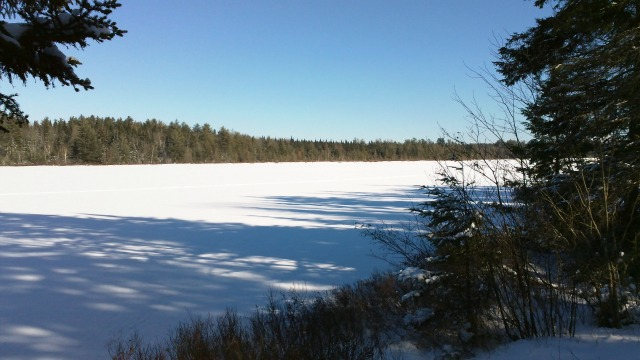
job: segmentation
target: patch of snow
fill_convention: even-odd
[[[4,40],[13,44],[18,47],[21,47],[21,45],[15,38],[6,35],[1,32],[0,33],[0,37]]]
[[[60,51],[58,47],[54,45],[52,45],[48,47],[43,49],[43,53],[47,55],[55,57],[60,59],[61,61],[66,62],[67,58],[65,54],[61,51]]]
[[[405,324],[411,324],[418,325],[423,323],[429,319],[434,315],[434,311],[429,308],[422,308],[418,309],[412,313],[406,315],[403,320]]]
[[[490,359],[495,360],[520,359],[569,359],[592,360],[601,359],[634,360],[640,358],[640,327],[636,325],[621,329],[608,329],[585,327],[576,333],[575,338],[544,338],[536,340],[522,340],[504,346],[492,351],[478,355],[475,359],[480,360]]]
[[[68,25],[75,17],[75,16],[68,12],[60,12],[57,17],[59,21],[62,25]]]
[[[90,26],[85,29],[90,33],[97,37],[99,37],[102,35],[109,35],[111,32],[109,28],[105,27]]]
[[[9,34],[9,36],[17,40],[18,40],[22,37],[23,33],[31,28],[32,27],[25,23],[8,23],[4,22],[6,23],[0,23],[0,27],[1,26],[4,28],[5,32]]]
[[[398,277],[398,279],[402,281],[411,280],[421,281],[426,279],[428,275],[428,272],[422,269],[415,267],[407,267],[399,272]]]
[[[408,293],[404,294],[401,298],[401,302],[405,302],[405,301],[410,299],[414,297],[418,297],[421,295],[421,291],[419,290],[413,290]]]

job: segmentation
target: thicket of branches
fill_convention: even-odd
[[[402,268],[398,279],[413,286],[403,297],[403,302],[411,304],[412,310],[407,316],[407,322],[424,331],[428,340],[441,342],[444,334],[448,343],[459,345],[463,350],[507,339],[573,335],[578,321],[593,321],[600,326],[617,327],[640,320],[638,282],[640,278],[640,125],[639,90],[640,2],[595,0],[581,1],[564,0],[552,1],[538,0],[536,6],[553,6],[553,16],[537,20],[537,25],[522,33],[513,34],[499,50],[496,65],[499,77],[489,71],[479,74],[492,91],[492,95],[502,111],[496,115],[486,115],[477,104],[463,104],[472,122],[466,141],[476,142],[488,135],[499,139],[518,138],[525,132],[533,139],[528,142],[504,143],[516,157],[510,161],[495,161],[486,151],[460,157],[478,159],[470,161],[442,162],[440,186],[424,187],[428,199],[413,209],[419,220],[417,226],[401,233],[373,228],[367,231],[390,256],[395,256]],[[428,334],[438,333],[438,339]]]
[[[491,71],[481,76],[502,111],[497,117],[485,114],[479,105],[462,103],[473,123],[466,139],[451,137],[435,141],[412,139],[402,143],[358,140],[343,142],[258,138],[204,125],[189,126],[185,124],[89,117],[37,122],[27,126],[13,95],[0,94],[0,129],[12,130],[0,137],[0,161],[4,164],[126,164],[192,162],[349,161],[453,159],[442,163],[441,185],[425,188],[426,200],[412,209],[418,220],[416,226],[399,232],[395,229],[366,228],[367,233],[403,268],[398,277],[400,284],[381,298],[395,310],[408,309],[404,323],[422,331],[430,345],[456,344],[463,351],[509,339],[573,335],[578,321],[593,317],[600,326],[619,327],[639,319],[640,235],[640,6],[639,0],[535,0],[536,7],[551,6],[554,13],[523,33],[513,33],[499,50],[495,65],[500,77],[492,78]],[[115,1],[95,2],[79,1],[46,1],[42,7],[31,1],[0,1],[0,16],[19,16],[28,21],[24,27],[0,21],[0,76],[10,79],[38,78],[48,86],[55,80],[74,87],[91,88],[72,71],[77,62],[58,52],[56,42],[86,47],[85,39],[108,40],[123,33],[105,16],[119,4]],[[200,321],[186,327],[173,344],[191,350],[201,345],[202,330],[210,329],[210,344],[215,355],[238,343],[276,357],[289,349],[295,358],[314,341],[330,335],[336,328],[356,340],[359,347],[336,345],[352,357],[355,349],[362,358],[384,355],[377,342],[359,337],[373,325],[340,328],[368,317],[365,311],[356,319],[343,315],[354,314],[350,299],[343,303],[329,297],[309,305],[303,302],[290,313],[284,309],[257,316],[256,328],[237,327],[235,315],[220,319],[217,326],[203,327]],[[75,23],[81,37],[74,40],[51,38],[32,42],[39,29],[48,35]],[[324,330],[289,348],[289,341],[305,333],[306,326],[329,319]],[[118,347],[114,358],[146,358],[124,347]],[[36,57],[50,60],[48,69],[23,66]],[[293,325],[281,340],[269,337],[279,332],[270,325]],[[403,289],[402,306],[390,300],[397,290]],[[519,140],[523,130],[533,139],[526,143]],[[306,357],[332,358],[315,351]],[[331,314],[324,312],[328,303],[333,309]]]
[[[251,314],[241,315],[230,309],[218,317],[196,318],[178,325],[167,339],[149,342],[141,335],[133,334],[127,338],[115,337],[108,347],[111,359],[118,360],[242,359],[252,360],[265,359],[297,360],[302,359],[332,360],[337,359],[362,360],[396,358],[396,354],[386,348],[401,316],[400,305],[395,295],[395,281],[393,277],[379,275],[352,285],[346,285],[327,292],[312,294],[294,291],[277,296],[270,294],[268,303]]]
[[[129,118],[125,119],[101,118],[90,116],[55,121],[45,120],[20,127],[14,126],[9,133],[0,134],[0,164],[5,165],[129,164],[237,162],[333,161],[431,160],[448,158],[451,154],[451,146],[470,148],[482,146],[493,148],[496,157],[509,157],[509,152],[500,144],[478,144],[460,145],[448,144],[442,137],[434,142],[427,139],[413,139],[400,142],[378,140],[366,142],[362,140],[342,141],[281,139],[248,136],[222,127],[216,130],[207,124],[190,126],[184,123],[174,122],[167,124],[154,120],[137,122]]]

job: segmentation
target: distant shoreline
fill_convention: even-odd
[[[349,141],[307,140],[259,137],[242,134],[225,128],[214,129],[208,124],[191,126],[176,121],[168,124],[155,120],[140,122],[129,119],[101,118],[90,116],[52,121],[47,119],[20,127],[13,128],[7,133],[0,134],[0,165],[123,165],[136,164],[207,163],[260,163],[283,162],[355,162],[448,160],[453,157],[463,160],[477,158],[479,153],[485,158],[508,158],[513,156],[506,145],[500,142],[469,144],[461,143],[451,139],[439,138],[435,141],[415,138],[399,142],[388,140],[367,141],[356,139]]]

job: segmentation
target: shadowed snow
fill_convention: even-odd
[[[314,291],[358,280],[387,265],[369,256],[372,244],[355,227],[356,223],[392,222],[407,219],[407,210],[421,195],[417,185],[426,183],[436,164],[429,162],[399,162],[395,163],[329,163],[60,167],[1,167],[3,186],[0,195],[0,359],[71,358],[107,358],[106,345],[112,336],[127,335],[136,330],[149,339],[164,338],[176,323],[197,315],[218,314],[231,307],[247,313],[265,303],[269,289],[305,288]]]

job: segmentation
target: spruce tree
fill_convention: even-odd
[[[507,86],[525,82],[535,90],[536,95],[523,111],[527,126],[533,137],[526,148],[533,165],[532,175],[537,181],[536,192],[541,212],[548,215],[546,227],[554,229],[557,244],[562,244],[561,250],[572,254],[578,281],[594,289],[591,299],[598,305],[601,325],[621,326],[624,301],[623,287],[637,282],[640,277],[640,142],[640,1],[636,0],[536,0],[535,6],[553,6],[553,16],[538,20],[536,25],[525,32],[513,34],[499,51],[499,60],[495,63]]]
[[[47,87],[59,84],[73,87],[76,91],[94,89],[89,79],[79,77],[74,70],[81,63],[77,58],[67,56],[60,50],[59,45],[81,49],[89,45],[88,41],[92,40],[99,43],[110,40],[125,33],[108,17],[112,11],[120,6],[117,0],[96,1],[84,0],[0,0],[0,80],[6,80],[11,84],[16,80],[26,83],[28,78],[39,80]],[[21,111],[14,94],[0,94],[0,130],[8,131],[6,124],[13,122],[23,124],[27,122],[27,115]]]
[[[537,175],[546,176],[571,167],[588,156],[611,157],[622,160],[637,169],[640,159],[637,155],[640,151],[640,74],[638,68],[640,64],[640,1],[626,0],[614,2],[607,0],[562,0],[558,1],[538,0],[535,5],[542,6],[550,2],[555,10],[553,16],[538,21],[536,26],[523,33],[513,34],[499,52],[500,59],[495,64],[509,86],[520,81],[533,80],[538,87],[538,95],[525,111],[528,127],[534,138],[530,145],[530,155],[538,167]]]
[[[93,127],[87,122],[83,122],[80,128],[78,136],[73,143],[72,151],[75,158],[84,163],[98,164],[102,162],[102,145]]]

